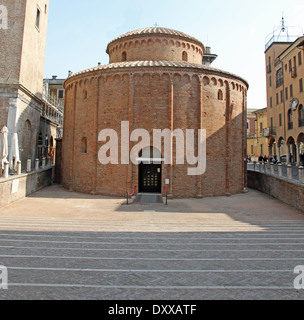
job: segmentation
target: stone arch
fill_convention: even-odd
[[[217,86],[217,82],[216,78],[212,77],[211,80],[212,85]]]
[[[169,73],[162,73],[161,76],[162,80],[163,79],[171,80],[169,79],[171,78]]]
[[[156,39],[155,42],[156,43],[154,44],[161,45],[161,40],[160,39]]]
[[[147,43],[148,46],[150,46],[154,45],[154,40],[153,39],[149,39]]]
[[[176,41],[176,47],[181,47],[181,45],[180,41]]]
[[[168,40],[167,39],[163,39],[162,42],[163,45],[168,45]]]
[[[174,46],[175,44],[173,40],[170,40],[169,43],[169,45]]]
[[[174,73],[173,77],[174,81],[181,81],[181,74],[179,73]]]
[[[119,74],[115,74],[113,78],[114,81],[120,81],[121,79],[121,75]]]
[[[218,81],[218,85],[221,87],[223,87],[224,84],[222,79],[219,79]]]
[[[186,81],[191,82],[191,78],[190,74],[185,73],[185,74],[182,75],[182,78],[188,80]]]
[[[302,132],[298,135],[297,140],[297,142],[300,143],[304,143],[304,133]]]
[[[124,73],[122,76],[122,81],[127,80],[129,80],[130,77],[128,73]]]
[[[160,80],[161,77],[159,73],[153,73],[151,76],[152,79],[155,79]]]
[[[203,78],[203,82],[205,86],[209,85],[210,84],[210,80],[209,77],[205,76]]]

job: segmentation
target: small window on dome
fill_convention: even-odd
[[[184,61],[188,61],[188,55],[186,51],[183,51],[182,56],[182,60]]]
[[[127,53],[124,51],[122,54],[122,62],[128,61],[127,60]]]
[[[81,143],[81,153],[83,154],[87,154],[87,138],[85,137],[83,137]]]
[[[219,90],[218,93],[218,100],[223,100],[223,94],[222,90]]]

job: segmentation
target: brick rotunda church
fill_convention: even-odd
[[[246,107],[248,84],[240,77],[211,67],[208,59],[211,55],[200,41],[181,32],[165,28],[156,27],[142,29],[124,34],[108,44],[107,51],[111,60],[108,65],[103,65],[71,75],[65,82],[66,100],[64,122],[63,153],[63,186],[77,192],[107,195],[122,196],[136,188],[137,192],[146,193],[161,193],[165,186],[172,198],[217,196],[241,193],[246,187],[246,168],[244,158],[246,158]],[[175,136],[171,135],[173,161],[167,164],[164,146],[156,149],[154,144],[143,146],[138,152],[138,157],[146,160],[141,163],[128,162],[122,152],[130,152],[140,141],[129,139],[135,129],[145,129],[153,138],[153,129],[182,130],[186,139],[186,129],[194,130],[196,157],[198,148],[198,130],[204,128],[206,137],[205,168],[204,173],[197,175],[189,175],[189,168],[194,163],[177,164],[177,146]],[[102,164],[100,160],[100,151],[110,140],[100,140],[100,131],[110,129],[117,133],[118,143],[117,150],[119,163]],[[128,123],[128,131],[122,131],[122,122]],[[115,152],[115,148],[108,151],[107,156]],[[184,153],[186,159],[186,142]]]

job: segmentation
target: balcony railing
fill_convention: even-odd
[[[263,131],[263,136],[266,137],[276,136],[277,135],[277,131],[275,127],[271,127],[269,128],[265,128]]]

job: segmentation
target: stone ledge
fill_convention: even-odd
[[[0,178],[0,207],[3,207],[11,203],[24,198],[34,193],[43,188],[52,184],[54,172],[54,166],[46,169],[32,172],[30,173],[24,173],[20,175],[9,176],[8,179]]]
[[[267,174],[261,173],[256,171],[252,171],[248,170],[248,187],[260,191],[269,195],[291,206],[304,213],[304,185],[297,182],[277,177]]]

